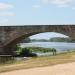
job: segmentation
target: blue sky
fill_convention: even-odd
[[[31,25],[35,24],[33,25],[37,24],[35,25],[41,24],[45,25],[46,24],[75,24],[75,0],[0,0],[0,25]]]

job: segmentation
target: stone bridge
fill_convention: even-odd
[[[64,34],[72,38],[73,39],[75,39],[75,25],[35,25],[37,26],[33,25],[28,26],[30,25],[26,26],[0,26],[0,53],[3,54],[9,54],[13,51],[11,50],[14,50],[15,45],[20,41],[25,38],[34,34],[45,32],[56,32]]]

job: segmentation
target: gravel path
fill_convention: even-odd
[[[30,69],[26,69],[13,71],[10,72],[0,73],[0,75],[75,75],[75,62],[71,63],[65,64],[54,65],[56,66],[43,67],[36,68]]]

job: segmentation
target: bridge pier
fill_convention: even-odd
[[[1,56],[4,52],[3,53],[3,49],[4,48],[0,47],[0,54]]]
[[[4,52],[4,54],[9,55],[14,55],[14,51],[16,50],[16,46],[10,45],[12,46],[10,46],[3,48]]]
[[[16,50],[16,44],[15,46],[11,45],[12,46],[0,47],[0,55],[14,55],[14,51]]]

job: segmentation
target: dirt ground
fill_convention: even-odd
[[[29,69],[25,69],[12,71],[3,73],[0,73],[0,75],[75,75],[75,62],[72,63],[64,64],[55,65],[55,66],[42,67]]]

